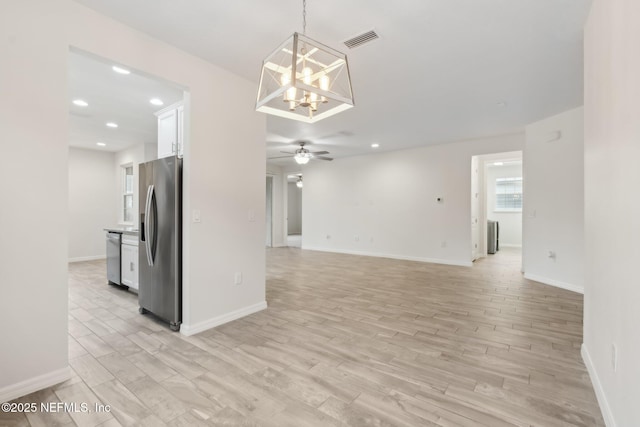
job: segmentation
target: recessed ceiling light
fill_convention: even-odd
[[[378,143],[374,143],[370,145],[372,146],[370,147],[374,148],[378,148],[380,145]]]
[[[72,103],[77,106],[83,107],[87,107],[88,105],[89,104],[85,101],[81,99],[75,99],[77,100],[73,100]]]
[[[502,162],[494,162],[493,165],[496,166],[501,166],[505,164]]]
[[[160,106],[164,105],[164,103],[161,99],[157,98],[151,98],[149,102],[153,105]]]
[[[117,128],[118,126],[118,124],[113,122],[110,122],[106,123],[106,126],[112,128]]]
[[[106,143],[101,142],[97,142],[96,145],[103,147],[107,146],[106,145]]]
[[[112,67],[113,71],[114,71],[120,74],[126,75],[130,74],[130,71],[124,68],[116,66],[114,66]]]

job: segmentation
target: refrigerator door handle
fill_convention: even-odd
[[[148,186],[146,201],[145,206],[145,212],[144,233],[146,237],[145,245],[145,249],[147,257],[147,261],[149,266],[153,266],[154,262],[152,255],[152,251],[151,244],[152,246],[152,241],[149,228],[151,220],[150,214],[154,187],[154,185]]]

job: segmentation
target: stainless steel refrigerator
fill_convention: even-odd
[[[182,234],[181,230],[182,218],[182,159],[174,156],[145,163],[139,165],[139,284],[138,296],[141,315],[149,312],[169,323],[172,330],[179,330],[182,318]]]

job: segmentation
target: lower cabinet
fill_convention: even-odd
[[[138,240],[136,236],[123,235],[121,250],[121,284],[137,291],[138,289]]]

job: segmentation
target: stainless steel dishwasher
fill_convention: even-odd
[[[108,232],[106,237],[107,267],[107,277],[110,284],[121,285],[121,241],[122,233]]]

